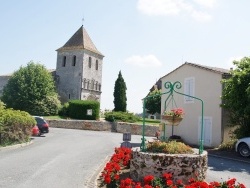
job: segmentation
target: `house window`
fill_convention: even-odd
[[[76,56],[73,56],[72,66],[75,66],[76,64]]]
[[[62,67],[65,67],[66,65],[66,56],[64,56],[63,59]]]
[[[91,67],[92,59],[93,58],[89,57],[89,62],[88,65],[90,69]]]
[[[184,102],[187,103],[192,103],[194,102],[194,98],[190,97],[188,97],[190,96],[194,96],[195,95],[194,90],[195,92],[195,81],[194,77],[189,77],[191,78],[185,78],[184,83],[184,94],[188,95],[190,95],[188,96],[185,96],[184,97]]]
[[[101,91],[101,84],[99,84],[99,91]]]
[[[69,95],[69,100],[70,98],[70,93]]]
[[[98,70],[98,60],[96,60],[96,70]]]

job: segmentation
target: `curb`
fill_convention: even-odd
[[[98,169],[95,169],[94,173],[91,175],[85,183],[86,188],[98,188],[98,186],[97,181],[100,176],[100,175],[104,168],[107,162],[110,161],[111,156],[107,156],[97,168]]]
[[[235,158],[227,157],[214,154],[209,154],[208,152],[208,156],[220,158],[225,159],[231,160],[239,162],[242,162],[250,164],[250,160],[239,159]]]
[[[33,144],[33,141],[29,141],[29,142],[19,144],[13,145],[2,147],[0,147],[0,151],[11,149],[17,149],[18,148],[27,146]]]

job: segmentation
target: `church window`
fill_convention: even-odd
[[[73,56],[72,66],[75,66],[76,64],[76,56]]]
[[[101,84],[99,84],[99,91],[101,91]]]
[[[65,67],[66,65],[66,55],[65,57],[64,55],[63,60],[62,66]]]
[[[88,65],[90,69],[91,67],[92,59],[93,58],[89,57],[89,62]]]
[[[94,90],[94,88],[95,80],[92,80],[91,89]]]
[[[89,84],[90,84],[88,80],[87,82],[87,89],[89,89]]]
[[[69,100],[70,98],[70,93],[69,95]]]
[[[96,82],[95,86],[95,90],[98,90],[98,82]]]
[[[96,70],[98,70],[98,60],[96,60]]]

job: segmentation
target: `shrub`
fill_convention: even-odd
[[[90,100],[72,100],[70,101],[69,102],[68,110],[69,116],[70,118],[79,119],[91,120],[95,120],[99,119],[100,105],[100,103],[96,101]],[[87,114],[88,110],[92,110],[92,115],[89,115]]]
[[[60,116],[69,117],[69,103],[67,102],[68,103],[64,103],[59,110],[58,115]]]
[[[234,150],[235,149],[235,145],[237,141],[237,139],[231,139],[231,140],[227,142],[223,142],[219,147],[218,149],[221,150]]]
[[[163,142],[156,140],[158,141],[149,142],[146,147],[146,151],[149,152],[159,153],[174,154],[189,154],[193,153],[193,151],[191,147],[183,143],[174,141],[167,142]]]
[[[116,112],[112,111],[114,112],[106,112],[105,115],[105,120],[112,122],[115,121],[119,121],[133,123],[139,121],[140,119],[139,117],[134,115],[133,113],[123,112]]]
[[[30,138],[32,127],[36,124],[35,119],[26,112],[17,110],[7,109],[5,109],[0,111],[0,144],[3,145],[7,145],[15,143],[20,143],[28,141]]]

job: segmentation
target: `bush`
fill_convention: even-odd
[[[69,117],[69,103],[67,102],[68,103],[64,103],[64,106],[63,104],[59,110],[58,115],[60,116]]]
[[[140,119],[139,117],[134,115],[133,113],[123,112],[116,112],[112,111],[114,112],[106,112],[105,115],[105,120],[108,121],[112,122],[115,121],[119,121],[133,123],[139,121]]]
[[[30,138],[32,127],[36,124],[35,119],[26,112],[17,110],[7,109],[3,109],[5,110],[0,110],[0,145],[7,145],[15,143],[20,143],[28,141]]]
[[[235,145],[237,141],[237,139],[231,139],[231,140],[227,142],[223,142],[219,147],[218,149],[221,150],[228,150],[226,151],[234,150],[235,149]]]
[[[6,106],[0,99],[0,110],[5,109],[5,105]]]
[[[88,100],[72,100],[70,101],[69,102],[68,110],[69,116],[70,118],[77,119],[91,120],[95,120],[99,119],[100,105],[100,103],[96,101]],[[88,110],[92,110],[92,115],[89,115],[87,114]]]
[[[193,151],[191,147],[183,143],[174,141],[166,142],[156,141],[152,141],[154,142],[149,142],[146,147],[146,151],[149,152],[158,153],[175,154],[189,154],[193,153]]]

